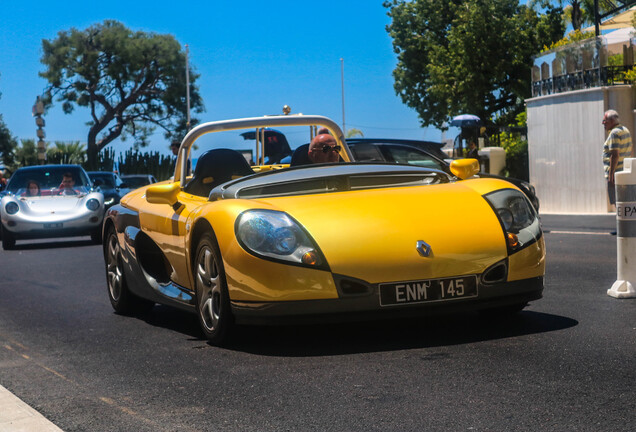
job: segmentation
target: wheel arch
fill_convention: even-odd
[[[111,218],[107,217],[104,220],[102,230],[102,246],[104,254],[105,256],[107,249],[108,245],[106,240],[108,234],[111,229],[115,231],[115,224]]]
[[[202,236],[207,232],[212,232],[214,236],[214,230],[210,222],[205,218],[200,218],[194,222],[194,227],[193,227],[189,245],[190,268],[193,268],[197,247]]]

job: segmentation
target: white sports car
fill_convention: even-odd
[[[102,193],[93,191],[90,179],[82,167],[75,165],[43,165],[20,168],[12,175],[0,201],[0,226],[3,249],[12,249],[18,239],[46,238],[85,235],[91,235],[92,240],[97,243],[101,243],[101,228],[104,212],[104,197]]]

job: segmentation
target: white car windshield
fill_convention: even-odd
[[[75,186],[71,188],[62,188],[38,189],[32,185],[28,188],[21,188],[14,192],[11,192],[15,197],[31,199],[31,198],[35,199],[55,197],[72,196],[83,196],[89,193],[90,191],[86,186]]]
[[[84,170],[77,166],[46,166],[42,167],[31,167],[20,169],[14,173],[11,177],[6,190],[17,195],[19,190],[28,191],[33,195],[56,195],[55,191],[58,191],[57,195],[85,193],[90,186],[90,182]]]

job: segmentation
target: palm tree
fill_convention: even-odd
[[[564,19],[566,23],[570,23],[574,30],[580,30],[583,24],[594,24],[594,0],[568,0],[568,5],[564,7]],[[604,13],[616,8],[616,7],[611,0],[599,0],[599,13]],[[563,0],[557,0],[560,5],[564,4]]]
[[[67,142],[57,141],[54,143],[55,147],[47,150],[47,157],[48,163],[59,164],[83,164],[86,160],[86,147],[78,141]]]
[[[362,131],[358,129],[354,128],[353,128],[346,130],[345,138],[352,138],[357,136],[364,137],[364,135]]]
[[[14,172],[18,167],[26,166],[38,165],[37,152],[37,148],[34,139],[21,139],[19,145],[15,148],[13,153],[15,165],[11,167]]]

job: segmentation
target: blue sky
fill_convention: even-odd
[[[12,133],[19,138],[35,138],[36,127],[30,108],[47,83],[37,75],[44,68],[40,61],[42,39],[54,39],[59,31],[75,28],[82,29],[106,19],[116,19],[132,29],[171,34],[181,43],[189,45],[191,63],[201,75],[197,82],[207,111],[197,116],[204,121],[282,113],[282,105],[289,104],[293,112],[326,115],[342,125],[341,72],[340,58],[344,59],[345,105],[345,127],[361,129],[367,137],[413,138],[440,141],[443,133],[433,128],[421,128],[415,111],[405,106],[394,92],[392,73],[397,60],[385,27],[390,22],[381,0],[326,1],[318,2],[292,1],[192,1],[181,4],[163,1],[128,1],[113,0],[99,5],[82,1],[64,1],[0,2],[0,55],[0,112]],[[88,112],[82,108],[66,116],[58,103],[45,117],[47,141],[86,141]],[[153,137],[149,150],[169,151],[163,136],[159,133]],[[132,144],[117,142],[113,147],[120,152]],[[453,128],[446,135],[454,137]]]

